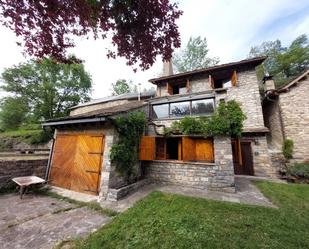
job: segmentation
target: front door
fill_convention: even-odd
[[[233,163],[234,165],[234,173],[240,175],[254,175],[253,164],[253,158],[251,145],[251,141],[249,141],[234,139],[236,140],[232,140]]]
[[[98,194],[103,152],[104,138],[101,134],[73,134],[61,134],[57,135],[52,158],[50,180],[52,185],[76,191],[92,194]]]

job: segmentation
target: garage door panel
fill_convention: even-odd
[[[53,155],[51,175],[52,184],[61,187],[67,188],[75,191],[84,192],[90,194],[97,194],[100,177],[100,173],[102,162],[104,139],[103,135],[72,134],[66,134],[57,136]]]

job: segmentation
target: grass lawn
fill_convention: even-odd
[[[131,248],[137,249],[144,248],[182,248],[186,249],[193,248],[289,248],[309,248],[309,185],[296,185],[278,184],[266,182],[256,182],[256,186],[280,208],[276,209],[214,201],[169,194],[158,192],[154,192],[126,212],[115,217],[113,221],[96,232],[83,241],[76,241],[75,248],[99,248],[118,249]]]

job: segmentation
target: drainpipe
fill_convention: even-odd
[[[45,175],[45,179],[47,183],[48,182],[50,174],[50,170],[51,162],[53,154],[55,141],[57,130],[56,128],[54,134],[54,135],[52,139],[52,144],[51,149],[49,155],[47,167]]]

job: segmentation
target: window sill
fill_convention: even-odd
[[[217,165],[213,162],[208,162],[204,161],[206,162],[198,161],[188,161],[172,160],[153,160],[149,162],[169,163],[182,164],[186,164],[203,165],[211,166],[215,166]]]

